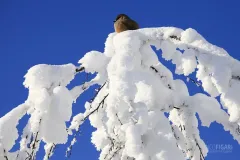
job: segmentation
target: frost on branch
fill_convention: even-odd
[[[183,30],[171,27],[163,27],[161,28],[148,28],[131,31],[127,31],[117,34],[112,32],[106,40],[104,54],[94,50],[88,53],[78,62],[82,65],[78,68],[71,64],[58,66],[44,65],[37,65],[30,69],[26,75],[24,84],[29,90],[29,96],[26,102],[13,110],[0,119],[0,158],[11,159],[34,159],[39,148],[39,143],[44,141],[46,154],[44,158],[49,159],[54,152],[55,146],[59,144],[65,144],[68,140],[68,135],[73,135],[73,139],[66,153],[67,157],[72,154],[72,148],[77,141],[77,135],[80,130],[80,126],[86,119],[90,120],[92,126],[97,129],[92,134],[91,141],[101,153],[99,160],[162,160],[166,159],[177,160],[185,159],[202,160],[207,156],[208,150],[204,142],[199,135],[198,122],[196,115],[198,113],[202,126],[208,126],[215,121],[223,126],[225,130],[230,132],[234,139],[240,143],[240,99],[239,95],[240,83],[240,63],[232,57],[224,50],[207,42],[202,36],[192,29]],[[203,88],[210,96],[200,93],[190,96],[186,85],[181,79],[173,79],[172,72],[161,63],[151,46],[162,50],[162,57],[176,65],[175,73],[187,76],[196,71],[196,77]],[[86,111],[72,116],[72,103],[86,90],[95,83],[100,86],[90,101],[85,104]],[[18,132],[16,128],[18,121],[25,113],[30,114],[31,116],[24,130],[20,143],[20,149],[14,153],[9,152],[18,137]],[[88,73],[97,73],[95,78],[70,90],[66,87],[78,72],[84,71]],[[220,95],[221,103],[228,111],[221,110],[220,103],[214,98]],[[7,135],[6,124],[12,131],[12,135]],[[69,128],[65,123],[70,120],[73,116]],[[170,113],[167,118],[164,113]]]
[[[70,120],[72,113],[72,104],[74,99],[72,93],[65,87],[74,77],[76,68],[74,65],[70,64],[58,66],[53,66],[41,64],[42,65],[37,65],[31,68],[25,76],[25,80],[24,83],[25,87],[29,89],[29,94],[28,98],[25,103],[17,107],[0,119],[0,135],[1,139],[0,148],[0,156],[5,157],[5,159],[35,159],[36,152],[38,151],[40,142],[42,141],[46,143],[46,147],[45,148],[47,152],[51,151],[50,146],[54,146],[56,144],[62,144],[67,142],[68,135],[66,126],[65,122]],[[18,132],[15,126],[18,124],[18,120],[22,118],[26,113],[31,116],[24,130],[20,143],[20,150],[13,154],[8,152],[14,145],[15,141],[18,137]]]

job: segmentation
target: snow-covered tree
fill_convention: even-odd
[[[99,160],[182,160],[186,159],[197,160],[203,160],[207,155],[208,149],[199,134],[197,114],[201,122],[201,125],[209,127],[211,123],[215,121],[223,126],[225,131],[229,131],[233,138],[240,144],[240,62],[232,57],[223,49],[209,43],[193,29],[184,30],[172,27],[163,27],[159,28],[148,28],[131,31],[127,31],[117,34],[112,32],[106,40],[104,53],[93,51],[89,52],[79,60],[80,66],[76,66],[72,64],[60,65],[48,65],[42,64],[31,67],[25,76],[24,86],[30,90],[26,101],[12,110],[0,119],[0,159],[13,160],[35,160],[41,142],[45,143],[45,160],[49,159],[54,152],[55,145],[65,144],[70,136],[74,137],[66,151],[66,156],[70,156],[72,148],[77,141],[76,136],[85,120],[89,119],[92,126],[97,129],[92,134],[92,142],[100,153]],[[177,66],[174,73],[186,76],[196,72],[196,82],[208,95],[201,93],[190,96],[186,84],[181,79],[174,79],[171,71],[160,62],[152,47],[153,45],[157,50],[161,49],[163,58]],[[92,100],[85,103],[85,112],[72,116],[72,105],[82,93],[94,85],[100,86]],[[81,85],[72,88],[66,87],[79,72],[96,73],[96,77]],[[26,114],[31,115],[21,137],[19,150],[15,152],[10,152],[19,136],[16,127],[19,121]],[[215,99],[220,95],[220,103]],[[66,122],[71,120],[69,127]]]

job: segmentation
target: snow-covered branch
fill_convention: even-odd
[[[80,68],[72,64],[60,65],[37,65],[31,68],[25,76],[24,86],[29,89],[29,96],[25,103],[17,107],[0,119],[0,158],[11,159],[34,159],[39,149],[39,143],[45,143],[45,160],[49,159],[54,153],[55,146],[59,144],[65,144],[68,140],[69,135],[74,135],[66,154],[69,158],[72,153],[72,147],[76,143],[83,121],[89,119],[92,126],[97,129],[92,134],[92,142],[101,153],[99,160],[146,160],[151,159],[155,160],[162,159],[181,160],[185,159],[204,160],[208,152],[206,145],[200,137],[196,114],[198,114],[202,126],[208,126],[215,121],[223,126],[225,130],[230,132],[234,139],[240,143],[240,99],[239,95],[240,85],[240,62],[232,57],[223,49],[209,43],[193,29],[184,30],[172,27],[163,27],[159,28],[147,28],[119,33],[111,33],[106,40],[104,53],[93,51],[89,52],[79,60]],[[180,79],[174,79],[171,71],[159,61],[158,57],[151,46],[161,49],[163,58],[176,65],[175,74],[182,74],[212,96],[201,94],[189,95],[186,84]],[[95,84],[100,85],[95,94],[85,105],[86,112],[72,115],[72,105],[82,93]],[[19,121],[26,113],[31,116],[24,130],[21,138],[19,151],[12,153],[10,151],[19,135],[16,127]],[[94,78],[78,86],[68,89],[68,85],[79,72],[96,73]],[[196,77],[190,78],[190,74],[196,71]],[[228,113],[221,109],[220,104],[224,106]],[[71,120],[71,125],[66,127],[66,122]],[[214,98],[220,96],[220,103]],[[10,135],[7,128],[12,129]],[[167,118],[164,113],[170,113]]]

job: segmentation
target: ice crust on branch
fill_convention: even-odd
[[[89,52],[79,60],[81,70],[90,73],[97,73],[94,79],[68,90],[67,85],[75,78],[77,67],[72,64],[55,66],[51,65],[37,65],[31,68],[26,75],[24,84],[29,90],[29,96],[25,103],[17,107],[0,119],[0,158],[15,159],[34,159],[38,150],[41,141],[45,142],[45,159],[49,159],[54,152],[55,144],[65,144],[68,140],[68,135],[75,135],[67,151],[67,156],[71,156],[71,149],[77,141],[77,135],[83,122],[89,118],[92,126],[97,129],[92,134],[92,142],[100,152],[99,160],[163,160],[167,159],[176,160],[187,159],[202,160],[207,156],[208,150],[206,145],[199,135],[198,122],[196,115],[198,113],[202,126],[208,126],[215,121],[223,126],[225,130],[230,132],[234,139],[240,143],[240,99],[239,95],[240,83],[240,62],[233,58],[223,49],[209,43],[196,31],[190,28],[186,30],[172,27],[162,27],[160,28],[146,28],[133,31],[126,31],[118,34],[110,33],[106,41],[104,53],[93,51]],[[175,73],[187,76],[196,71],[196,77],[204,89],[210,96],[200,93],[190,96],[186,85],[181,79],[174,79],[171,71],[160,62],[157,55],[150,46],[153,46],[162,50],[162,57],[176,65]],[[96,83],[100,86],[93,98],[85,104],[86,112],[77,114],[72,119],[71,124],[68,128],[65,123],[72,118],[72,103],[86,90]],[[18,137],[18,132],[16,128],[18,121],[26,113],[31,115],[21,139],[19,151],[13,153],[9,152]],[[219,95],[223,106],[227,109],[226,113],[215,98]],[[11,136],[6,134],[6,124],[13,131]],[[169,113],[169,117],[165,117],[164,113]]]

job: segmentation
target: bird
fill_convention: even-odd
[[[113,22],[114,22],[114,26],[115,32],[119,33],[127,30],[135,30],[139,29],[139,26],[137,22],[133,20],[128,16],[125,14],[118,14],[116,18]]]

